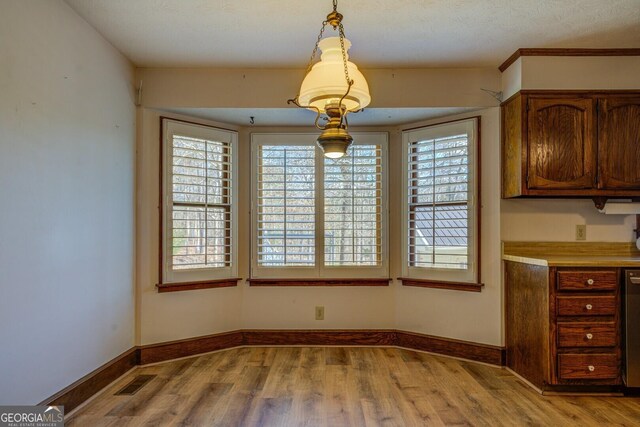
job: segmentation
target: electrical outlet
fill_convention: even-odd
[[[580,225],[576,225],[576,235],[575,239],[578,240],[586,240],[586,235],[587,231],[586,229],[586,225],[582,224]]]
[[[318,320],[324,320],[324,306],[316,306],[315,309],[315,319]]]

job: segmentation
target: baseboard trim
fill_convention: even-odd
[[[393,346],[395,343],[395,330],[243,330],[243,344],[247,346],[288,345],[335,346]]]
[[[67,414],[86,401],[124,374],[139,364],[138,353],[138,348],[135,347],[130,349],[88,374],[38,404],[41,405],[54,406],[63,405]]]
[[[444,355],[501,366],[505,365],[504,349],[500,347],[397,330],[240,330],[230,332],[144,346],[140,347],[140,364],[144,365],[230,348],[244,346],[291,346],[300,345],[323,346],[386,346],[399,347]]]
[[[142,365],[159,362],[225,349],[236,347],[243,345],[243,335],[242,331],[233,331],[223,333],[174,341],[142,346],[139,349],[139,363]]]
[[[404,348],[429,352],[486,363],[499,366],[505,366],[505,351],[502,347],[476,343],[409,332],[401,331],[396,331],[396,346]]]
[[[333,330],[239,330],[216,334],[136,347],[129,350],[40,403],[40,405],[64,405],[66,414],[71,412],[135,366],[152,364],[237,347],[250,346],[338,346],[397,347],[443,355],[500,366],[504,366],[505,358],[505,349],[500,347],[397,330]]]

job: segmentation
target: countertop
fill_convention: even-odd
[[[634,243],[606,242],[591,242],[587,243],[565,242],[503,242],[503,260],[550,267],[621,267],[640,268],[640,253]]]

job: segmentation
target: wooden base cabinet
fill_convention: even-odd
[[[621,271],[617,268],[576,268],[550,267],[505,261],[506,302],[506,328],[507,366],[543,391],[560,390],[588,391],[596,386],[618,386],[622,384],[621,299]]]

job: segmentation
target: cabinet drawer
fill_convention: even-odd
[[[612,347],[616,345],[616,324],[613,322],[583,322],[579,323],[558,323],[558,347]]]
[[[616,311],[616,300],[615,296],[599,296],[573,297],[557,296],[557,310],[559,316],[590,316],[611,315],[615,315]]]
[[[612,379],[616,379],[619,375],[619,366],[616,354],[559,354],[558,373],[558,377],[565,380],[578,379],[591,379],[595,380]]]
[[[614,270],[572,271],[557,271],[557,286],[559,290],[615,290],[617,286],[617,272]]]

